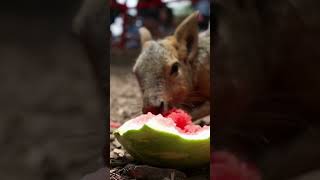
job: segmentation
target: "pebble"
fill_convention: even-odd
[[[118,154],[119,156],[120,157],[124,157],[125,153],[125,151],[121,149],[114,149],[113,152]]]
[[[113,151],[111,151],[110,154],[110,158],[115,159],[119,158],[118,157],[118,155]]]
[[[115,139],[112,143],[116,148],[120,148],[121,146],[121,144]]]
[[[115,136],[112,134],[110,134],[110,141],[114,141],[115,140]]]

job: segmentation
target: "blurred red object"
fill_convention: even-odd
[[[231,153],[224,151],[220,151],[216,152],[213,152],[211,158],[212,159],[211,164],[211,180],[261,180],[261,177],[259,171],[252,165],[247,162],[242,161],[237,158],[236,156]]]
[[[118,128],[122,125],[118,122],[117,122],[110,120],[110,128]]]
[[[117,0],[112,0],[111,3],[111,10],[116,9],[120,10],[121,13],[125,13],[128,9],[129,8],[125,5],[127,4],[121,4],[116,1]]]
[[[152,8],[158,8],[162,6],[163,5],[165,4],[160,0],[139,0],[138,4],[137,5],[137,9]]]

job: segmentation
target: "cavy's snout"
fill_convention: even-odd
[[[165,104],[166,104],[165,102],[161,100],[162,101],[160,101],[156,104],[151,104],[144,106],[142,110],[144,114],[145,114],[149,112],[151,112],[153,114],[160,114],[166,111],[167,109]]]

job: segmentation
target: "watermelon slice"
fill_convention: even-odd
[[[174,109],[163,115],[155,115],[150,113],[139,116],[126,122],[114,132],[116,138],[131,155],[137,160],[143,163],[156,166],[161,166],[177,168],[186,168],[200,166],[205,164],[209,165],[210,159],[210,126],[201,127],[197,125],[192,124],[191,117],[183,111],[178,109]]]

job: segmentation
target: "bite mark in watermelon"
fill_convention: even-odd
[[[180,109],[173,109],[164,114],[164,117],[169,118],[170,118],[175,122],[177,127],[181,129],[178,129],[184,133],[196,133],[202,129],[202,127],[198,125],[193,124],[191,116],[182,110]],[[207,126],[203,127],[206,128],[207,128]]]

